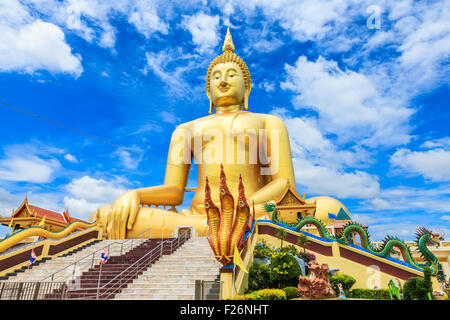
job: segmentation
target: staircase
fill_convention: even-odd
[[[111,299],[137,277],[141,274],[160,258],[162,254],[171,254],[189,238],[180,238],[163,239],[155,238],[149,239],[125,254],[119,256],[111,257],[106,264],[97,265],[87,271],[82,273],[81,276],[69,283],[67,291],[65,295],[66,299],[81,299],[85,300],[92,299]],[[47,296],[48,299],[58,296],[60,292],[54,292],[54,295]]]
[[[206,237],[189,239],[180,249],[170,255],[164,256],[157,261],[154,265],[147,269],[118,294],[114,299],[127,300],[164,300],[168,299],[173,300],[195,300],[195,280],[200,280],[213,281],[218,279],[221,265],[215,258]],[[206,298],[218,298],[218,287],[214,287],[210,293],[211,295],[206,294]]]
[[[97,255],[93,253],[109,246],[110,246],[109,256],[121,255],[121,244],[127,240],[94,240],[94,241],[58,257],[45,258],[30,266],[30,268],[24,267],[6,276],[2,280],[8,282],[25,282],[40,281],[47,277],[64,268],[67,267],[67,269],[57,273],[55,277],[54,281],[65,281],[75,276],[79,275],[94,265],[98,265],[100,261],[100,251]],[[94,254],[92,259],[85,259],[86,261],[73,265],[73,263],[91,254]],[[137,239],[133,245],[136,247],[146,240]],[[50,282],[50,279],[45,280]]]

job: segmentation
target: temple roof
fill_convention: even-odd
[[[305,204],[305,202],[303,198],[301,198],[291,186],[292,185],[288,185],[283,193],[276,202],[278,206],[279,205],[290,205],[301,204]]]
[[[58,213],[54,211],[43,208],[34,205],[30,205],[26,196],[23,202],[22,202],[17,210],[13,211],[12,218],[27,217],[34,217],[41,220],[45,217],[47,221],[47,219],[59,222],[64,224],[68,224],[74,221],[78,221],[87,222],[70,216],[67,209],[62,213]]]
[[[340,208],[340,209],[337,216],[336,220],[351,220],[350,216],[347,214],[343,208]]]

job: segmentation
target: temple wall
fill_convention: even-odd
[[[342,245],[335,241],[323,241],[312,235],[308,236],[309,242],[306,248],[307,252],[314,253],[318,262],[327,264],[332,269],[339,269],[339,272],[349,275],[355,278],[356,282],[352,288],[367,288],[372,289],[376,286],[379,288],[387,288],[390,280],[395,279],[399,280],[402,286],[408,278],[416,276],[423,276],[422,272],[405,264],[401,261],[393,259],[381,257],[354,246]],[[258,226],[259,233],[258,238],[258,243],[262,239],[266,240],[269,245],[279,248],[281,244],[280,240],[276,238],[275,233],[277,228],[270,223],[264,222],[260,222]],[[283,246],[290,245],[294,245],[299,251],[304,249],[297,245],[297,238],[298,232],[286,229],[287,233],[286,241],[283,241]],[[439,285],[435,277],[433,277],[433,287],[436,291],[440,289]]]

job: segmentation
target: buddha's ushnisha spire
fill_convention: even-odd
[[[224,42],[222,49],[222,52],[225,53],[227,52],[234,53],[235,49],[235,48],[230,31],[229,27],[228,27]]]

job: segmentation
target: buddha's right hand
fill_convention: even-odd
[[[107,221],[106,230],[108,239],[126,239],[126,229],[130,230],[133,226],[136,219],[137,214],[139,210],[140,202],[140,198],[138,192],[134,190],[130,190],[125,193],[115,200],[111,206],[107,215]]]

